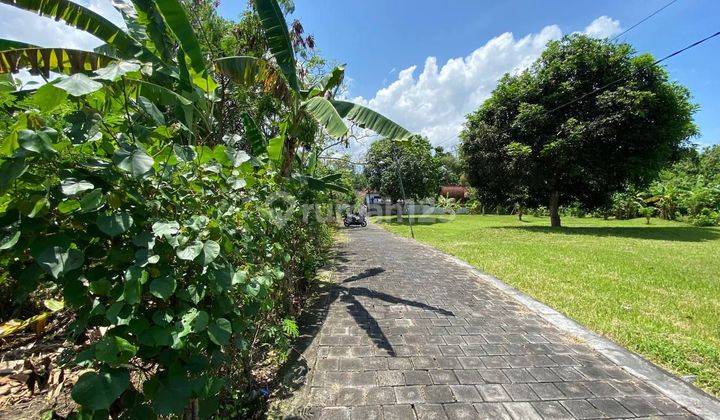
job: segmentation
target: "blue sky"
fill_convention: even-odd
[[[585,32],[598,37],[614,36],[671,0],[434,0],[296,0],[296,11],[289,19],[300,18],[307,33],[313,34],[323,55],[340,63],[346,63],[349,88],[347,96],[364,103],[393,118],[411,130],[428,136],[434,144],[450,148],[454,146],[466,114],[476,109],[489,94],[503,73],[522,70],[541,53],[546,42],[572,32]],[[650,52],[659,58],[719,30],[720,0],[679,0],[623,37],[641,52]],[[703,145],[720,143],[720,37],[666,62],[671,78],[689,87],[700,109],[695,118],[703,134],[694,141]],[[18,39],[44,46],[71,46],[77,48],[92,48],[100,44],[96,38],[53,21],[0,4],[0,38]],[[75,0],[116,22],[122,21],[109,0]],[[229,18],[237,18],[246,6],[247,0],[221,0],[220,13]],[[367,144],[354,144],[351,153],[360,154]]]
[[[625,29],[669,2],[669,0],[491,0],[398,0],[394,1],[382,0],[343,1],[333,0],[296,0],[296,10],[293,16],[300,19],[308,33],[313,33],[323,54],[347,65],[351,84],[350,96],[361,96],[415,130],[428,128],[422,118],[433,120],[435,115],[404,117],[408,110],[394,106],[387,101],[407,99],[400,95],[391,95],[385,100],[372,101],[380,90],[397,81],[400,70],[417,66],[414,76],[416,84],[428,57],[436,57],[437,66],[441,68],[449,59],[467,57],[494,38],[506,32],[512,33],[515,39],[540,33],[546,27],[557,25],[563,34],[584,30],[598,17],[607,16]],[[650,52],[659,58],[719,30],[720,0],[679,0],[652,18],[622,37],[641,52]],[[671,78],[689,87],[701,109],[695,117],[703,135],[695,141],[702,144],[720,144],[720,37],[665,62]],[[221,13],[228,18],[237,17],[245,2],[221,0]],[[413,92],[411,105],[422,105],[422,100],[433,101],[437,95],[430,94],[423,98],[421,92]],[[438,129],[434,141],[443,141],[453,129]],[[457,106],[454,111],[463,115],[474,101],[466,100],[464,106]],[[508,72],[507,65],[515,62],[507,59],[497,66]],[[485,71],[495,73],[491,55]],[[533,55],[536,51],[517,51],[515,53]],[[490,83],[479,77],[479,83]]]

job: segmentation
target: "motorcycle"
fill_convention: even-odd
[[[365,218],[355,214],[346,214],[344,218],[344,227],[357,226],[367,227],[367,222]]]

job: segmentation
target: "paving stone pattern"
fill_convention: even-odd
[[[294,407],[282,415],[287,418],[354,419],[522,419],[670,417],[693,418],[692,414],[651,386],[639,380],[597,352],[569,337],[499,289],[480,282],[470,269],[452,264],[428,248],[394,236],[378,227],[346,230],[350,240],[340,246],[334,284],[328,286],[311,316],[303,321],[304,347],[299,361],[306,367],[298,388],[293,391]]]

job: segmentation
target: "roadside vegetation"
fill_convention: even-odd
[[[403,128],[367,108],[334,98],[344,79],[344,68],[331,66],[314,52],[314,41],[296,20],[289,27],[284,17],[293,7],[289,1],[255,0],[237,24],[218,17],[213,1],[115,1],[128,29],[118,27],[83,6],[64,0],[3,2],[12,6],[55,18],[98,37],[106,43],[94,51],[38,47],[15,40],[0,40],[0,346],[3,352],[2,403],[0,417],[151,418],[159,416],[251,418],[261,413],[278,365],[284,360],[299,329],[295,322],[333,238],[326,218],[337,199],[350,193],[333,168],[323,164],[318,155],[329,139],[343,139],[349,131],[345,120],[389,138],[402,139],[410,134]],[[28,70],[44,82],[12,76],[19,70]]]
[[[562,229],[548,227],[549,217],[525,216],[522,222],[509,215],[471,215],[467,216],[419,218],[413,222],[416,239],[462,259],[571,317],[582,324],[679,375],[694,375],[698,386],[715,395],[720,395],[720,288],[720,228],[701,228],[678,222],[654,219],[649,226],[644,219],[621,220],[573,217],[566,213]],[[407,223],[398,223],[395,216],[376,220],[385,228],[404,237],[410,235]]]

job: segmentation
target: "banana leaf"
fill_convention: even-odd
[[[83,6],[68,0],[0,0],[0,3],[6,4],[21,9],[33,12],[39,15],[49,17],[57,21],[60,20],[71,26],[89,33],[115,48],[122,56],[128,58],[133,56],[141,50],[140,45],[131,37],[120,28],[107,19]]]
[[[184,8],[178,0],[157,0],[155,3],[167,26],[178,40],[185,54],[190,61],[190,67],[198,74],[203,74],[207,71],[202,53],[201,48]]]
[[[116,59],[95,52],[57,48],[26,48],[0,51],[0,73],[14,73],[21,69],[28,69],[31,74],[41,74],[47,78],[50,72],[54,72],[67,74],[84,73],[96,70],[105,66]]]
[[[238,84],[245,86],[251,85],[261,79],[266,72],[268,65],[267,61],[255,57],[247,56],[232,56],[225,57],[215,60],[215,64],[217,71],[225,75]]]
[[[287,25],[283,13],[276,0],[254,0],[255,9],[260,18],[267,42],[270,49],[291,89],[299,93],[300,89],[297,73],[295,57]]]
[[[336,138],[340,138],[347,134],[348,129],[343,120],[331,102],[321,96],[316,96],[302,103],[306,111],[324,127],[329,135]]]
[[[332,100],[331,102],[340,116],[354,122],[363,128],[369,129],[384,137],[395,140],[403,140],[413,135],[409,131],[388,118],[372,110],[361,105],[350,102],[337,100]]]
[[[37,48],[37,46],[22,42],[13,40],[4,39],[0,39],[0,51],[15,49],[33,48]]]

